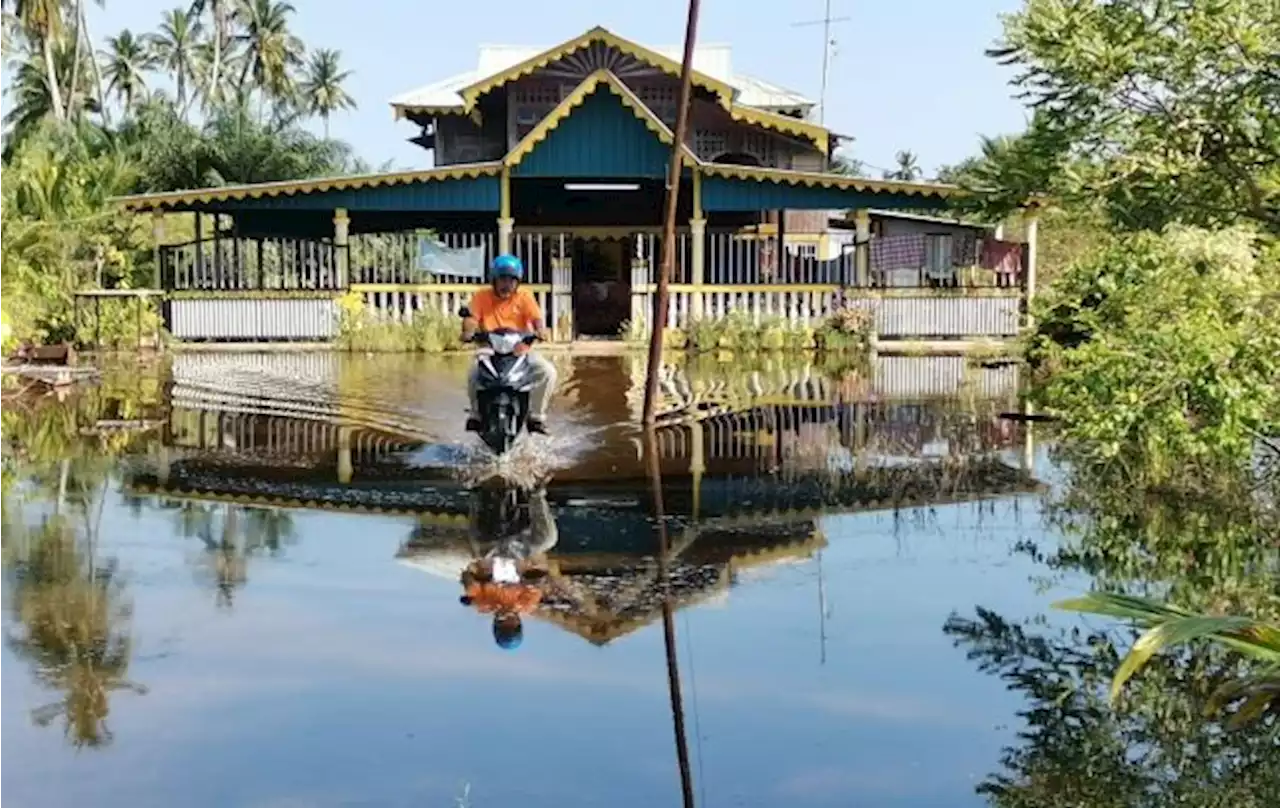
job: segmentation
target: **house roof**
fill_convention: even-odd
[[[996,225],[989,223],[963,219],[964,218],[921,214],[890,210],[873,209],[869,211],[872,218],[891,219],[921,222],[925,223],[940,224],[984,230],[994,230]],[[843,218],[851,219],[854,214],[848,213]]]
[[[460,164],[421,170],[364,175],[356,175],[300,180],[221,186],[189,190],[140,194],[111,198],[127,210],[143,210],[178,205],[293,195],[327,191],[348,190],[422,182],[461,179],[498,175],[503,167],[500,161]]]
[[[470,102],[466,94],[467,88],[488,87],[491,82],[501,83],[536,69],[597,41],[608,42],[642,59],[657,56],[669,70],[673,65],[677,74],[682,56],[682,47],[646,47],[623,39],[602,28],[594,28],[582,35],[551,49],[516,45],[481,45],[476,68],[414,89],[393,97],[390,102],[397,117],[413,112],[454,112],[466,110]],[[695,46],[693,68],[708,84],[715,84],[728,89],[734,103],[759,109],[809,109],[815,104],[812,100],[799,93],[755,77],[732,71],[731,46],[724,44],[703,44]]]
[[[828,172],[812,172],[711,163],[703,163],[700,168],[706,175],[745,180],[757,180],[790,185],[824,188],[849,189],[866,193],[892,193],[943,200],[964,193],[958,186],[936,183],[909,182],[894,180],[878,180],[856,177]]]

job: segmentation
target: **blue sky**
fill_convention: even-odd
[[[851,18],[832,27],[837,45],[830,70],[826,123],[835,131],[856,137],[851,153],[873,166],[891,165],[898,149],[913,149],[927,172],[975,152],[979,135],[1017,132],[1027,120],[1007,83],[1011,75],[982,53],[1000,32],[999,14],[1018,9],[1021,0],[832,0],[832,16]],[[360,108],[332,119],[331,133],[352,143],[358,154],[376,165],[388,160],[407,168],[427,165],[430,156],[405,140],[417,133],[412,123],[394,121],[387,102],[394,94],[473,68],[480,43],[552,46],[597,25],[649,46],[679,45],[683,38],[685,0],[604,3],[581,0],[426,2],[410,0],[295,0],[294,30],[310,48],[338,48],[352,74],[348,88]],[[791,24],[823,17],[824,0],[768,3],[757,0],[703,0],[698,41],[732,44],[735,69],[817,97],[821,70],[821,26],[795,27]],[[187,4],[185,0],[107,0],[104,9],[89,3],[91,32],[98,41],[127,27],[137,32],[155,29],[164,9]]]

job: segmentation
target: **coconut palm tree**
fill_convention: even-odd
[[[189,99],[187,94],[188,82],[194,78],[197,47],[202,29],[200,23],[179,7],[164,13],[159,31],[149,37],[150,46],[160,66],[172,73],[176,84],[178,108],[184,117],[189,107]]]
[[[300,88],[300,100],[302,105],[309,113],[318,115],[323,119],[325,139],[329,138],[329,121],[331,113],[341,110],[354,109],[357,104],[341,85],[351,76],[351,71],[343,71],[339,69],[340,51],[329,49],[321,49],[313,53],[304,79]]]
[[[245,46],[245,61],[242,66],[238,86],[244,91],[247,79],[252,76],[254,83],[267,97],[278,100],[289,100],[295,90],[291,70],[301,66],[304,45],[289,29],[289,17],[295,10],[292,4],[275,0],[242,0],[237,15],[244,29],[237,39]]]
[[[40,46],[44,63],[44,78],[47,83],[49,108],[57,121],[65,120],[67,107],[64,105],[59,73],[55,65],[55,48],[63,33],[65,8],[62,0],[13,0],[14,13],[26,35]]]
[[[110,125],[109,113],[105,103],[105,92],[102,73],[96,58],[82,59],[84,53],[93,54],[93,42],[89,29],[84,0],[76,0],[73,7],[74,19],[74,57],[68,90],[69,101],[67,109],[68,117],[72,117],[80,110],[69,102],[76,98],[82,67],[88,67],[94,79],[95,93],[104,124]],[[100,8],[105,6],[105,0],[94,0]]]
[[[229,104],[237,96],[236,71],[243,55],[228,47],[219,47],[212,37],[201,42],[196,49],[195,76],[200,92],[202,110],[206,113]],[[214,79],[216,64],[216,82]]]
[[[9,108],[2,121],[10,133],[5,147],[10,150],[35,126],[48,116],[60,121],[66,121],[65,113],[67,108],[96,109],[97,102],[92,98],[60,94],[54,97],[55,88],[62,86],[62,79],[71,73],[74,48],[64,41],[56,44],[47,51],[53,58],[54,76],[49,78],[48,63],[34,49],[45,50],[44,46],[29,39],[22,44],[19,57],[14,60],[15,69],[6,91],[11,94]]]
[[[235,11],[230,0],[192,0],[188,13],[197,20],[208,12],[211,19],[207,58],[205,62],[208,70],[204,73],[203,92],[206,102],[216,103],[225,97],[223,79],[227,71],[223,70],[231,34],[231,27],[235,18]]]
[[[898,151],[895,157],[897,167],[893,170],[884,172],[885,179],[904,181],[915,181],[923,175],[918,163],[917,155],[908,150]]]
[[[147,93],[146,74],[156,68],[159,62],[155,53],[148,47],[145,39],[134,35],[129,29],[124,29],[117,36],[107,38],[107,48],[99,53],[105,62],[104,76],[107,82],[107,93],[114,93],[123,103],[126,110],[132,110],[136,100]]]
[[[857,177],[861,177],[865,175],[865,166],[863,162],[855,158],[839,155],[834,155],[832,159],[830,170],[831,172],[847,176]]]

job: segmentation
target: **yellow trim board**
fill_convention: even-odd
[[[108,200],[129,210],[144,210],[185,203],[221,201],[312,193],[317,191],[348,190],[416,182],[471,178],[498,175],[502,169],[502,162],[492,162],[464,164],[414,171],[251,184],[115,197]]]
[[[427,114],[435,116],[458,115],[466,115],[467,111],[463,107],[453,106],[424,106],[414,105],[392,104],[394,121],[406,118],[412,114]]]
[[[668,284],[668,291],[674,293],[694,293],[699,292],[711,294],[718,293],[747,294],[751,293],[774,294],[788,293],[801,294],[831,294],[841,291],[843,287],[832,284],[759,284],[755,285],[741,284]],[[654,293],[657,288],[657,284],[637,284],[632,286],[633,291],[639,293]]]
[[[318,510],[343,513],[393,516],[406,515],[417,517],[420,523],[449,527],[467,527],[471,522],[467,515],[431,511],[407,507],[370,505],[343,503],[329,503],[319,499],[306,499],[269,495],[234,494],[201,489],[182,489],[135,482],[127,484],[126,488],[130,493],[157,496],[171,499],[222,502],[280,508]]]
[[[350,283],[348,290],[354,293],[377,293],[394,292],[424,294],[465,294],[472,293],[488,285],[485,281],[479,281],[472,284],[458,283]],[[520,287],[534,293],[549,293],[552,288],[550,284],[539,284],[523,283]]]
[[[631,41],[624,39],[601,27],[597,26],[577,37],[523,61],[505,70],[463,88],[459,93],[464,100],[465,110],[470,110],[483,94],[564,58],[595,43],[602,43],[648,64],[674,77],[680,77],[682,67],[680,63]],[[722,106],[727,110],[731,107],[736,94],[734,88],[728,84],[697,71],[692,71],[692,82],[717,95]]]
[[[631,90],[609,71],[599,69],[586,78],[526,135],[504,158],[503,163],[507,168],[517,166],[529,154],[578,107],[603,84],[652,132],[666,145],[674,144],[674,133]],[[687,145],[682,145],[683,158],[686,165],[697,166],[700,162]]]
[[[714,163],[704,163],[702,167],[705,174],[735,179],[743,179],[828,188],[845,188],[872,193],[894,193],[943,199],[965,195],[965,191],[958,186],[942,184],[908,182],[889,180],[872,180],[825,172],[808,172],[771,168],[760,168]]]
[[[776,113],[744,106],[735,103],[727,110],[733,120],[756,125],[773,130],[811,140],[823,155],[829,154],[830,145],[830,132],[820,125]]]

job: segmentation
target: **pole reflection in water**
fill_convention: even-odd
[[[653,500],[653,509],[658,538],[658,566],[663,589],[662,618],[667,670],[677,756],[681,782],[683,805],[690,808],[694,805],[693,790],[685,725],[670,586],[669,563],[670,544],[666,527],[662,491],[661,465],[656,433],[652,426],[646,426],[644,433],[644,447]]]

